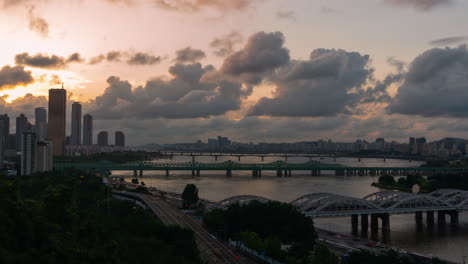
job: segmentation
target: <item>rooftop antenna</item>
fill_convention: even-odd
[[[64,83],[62,81],[62,89],[64,89]]]

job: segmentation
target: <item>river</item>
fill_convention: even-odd
[[[359,198],[380,190],[381,189],[371,186],[372,182],[376,181],[378,177],[364,176],[355,176],[351,177],[330,175],[310,176],[310,172],[293,172],[292,177],[278,178],[274,172],[263,172],[262,178],[253,178],[250,171],[233,171],[233,176],[229,178],[225,177],[225,172],[209,172],[201,171],[201,177],[192,177],[190,172],[171,172],[170,176],[166,177],[164,172],[145,172],[143,180],[147,186],[151,186],[173,192],[181,192],[187,183],[197,184],[201,198],[216,201],[233,196],[247,194],[260,196],[284,202],[289,202],[305,194],[320,192],[327,192]],[[391,230],[389,237],[385,241],[379,236],[381,241],[406,250],[423,254],[436,256],[449,260],[461,262],[464,255],[468,255],[468,213],[460,213],[460,226],[452,227],[448,224],[444,227],[439,227],[437,224],[430,228],[426,226],[418,230],[413,215],[393,215],[390,220]],[[360,161],[356,158],[337,158],[335,162],[332,158],[314,158],[314,160],[326,163],[334,163],[351,166],[370,167],[417,167],[423,163],[416,161],[410,162],[406,160],[364,158]],[[345,234],[351,235],[351,217],[341,218],[315,219],[315,223],[317,227]],[[213,157],[197,157],[196,160],[201,162],[222,162],[229,160],[237,162],[237,157],[218,157],[218,161],[215,161]],[[240,162],[251,163],[262,163],[261,157],[242,157]],[[172,160],[158,160],[158,162],[184,162],[191,161],[191,157],[176,157]],[[287,162],[296,163],[307,162],[309,158],[290,157]],[[133,172],[113,172],[113,175],[131,176]],[[264,163],[276,161],[281,158],[265,157]]]

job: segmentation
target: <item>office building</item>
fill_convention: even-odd
[[[62,156],[64,152],[65,139],[66,135],[66,100],[67,92],[62,85],[62,89],[50,89],[49,92],[48,127],[47,138],[53,141],[53,156]]]
[[[2,115],[0,115],[0,148],[3,151],[7,148],[9,135],[10,131],[10,120],[8,115],[6,114]]]
[[[115,145],[118,146],[123,146],[121,147],[125,146],[125,136],[123,132],[119,131],[115,132]]]
[[[17,152],[20,152],[22,148],[22,135],[23,133],[28,131],[29,123],[27,117],[23,114],[20,115],[20,116],[16,118],[16,148]]]
[[[83,118],[83,145],[92,145],[93,143],[93,116],[89,114],[85,114]]]
[[[36,145],[37,147],[36,134],[33,132],[23,132],[20,137],[22,142],[21,147],[21,175],[30,175],[35,171],[36,157],[37,152]]]
[[[108,144],[108,132],[106,131],[102,131],[98,134],[97,139],[97,144],[100,146],[107,146]]]
[[[34,131],[36,132],[36,136],[38,141],[44,141],[47,137],[47,111],[46,109],[42,107],[37,107],[39,108],[35,108],[35,127]]]
[[[71,129],[70,144],[73,145],[81,145],[81,125],[82,107],[80,103],[76,102],[75,101],[72,105]]]
[[[38,142],[37,144],[36,165],[35,171],[40,172],[45,172],[53,170],[53,150],[52,141],[48,140],[44,140],[46,141]]]

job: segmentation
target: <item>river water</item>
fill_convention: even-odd
[[[200,198],[218,201],[236,195],[256,195],[284,202],[289,202],[303,195],[318,192],[326,192],[359,198],[381,190],[371,185],[378,177],[366,176],[355,176],[351,177],[330,175],[310,176],[310,172],[293,172],[292,177],[276,178],[276,172],[270,172],[264,171],[262,178],[253,178],[250,171],[233,171],[233,177],[227,178],[224,171],[201,172],[201,177],[192,177],[190,171],[184,172],[171,172],[170,176],[166,177],[164,172],[144,172],[143,180],[146,185],[173,192],[182,192],[186,184],[192,183],[198,185]],[[460,213],[460,226],[452,227],[448,224],[442,228],[438,226],[417,228],[413,215],[393,215],[390,219],[391,230],[388,237],[378,236],[379,241],[413,252],[440,257],[444,259],[461,262],[464,255],[468,255],[468,213]],[[337,158],[335,162],[332,158],[314,158],[314,160],[326,163],[334,163],[351,166],[370,167],[416,167],[422,164],[421,162],[404,160],[363,158],[359,162],[357,158]],[[315,225],[320,228],[332,231],[351,235],[351,217],[340,218],[314,219]],[[196,160],[200,162],[222,162],[229,160],[238,162],[237,157],[219,157],[217,161],[212,157],[197,157]],[[242,157],[240,162],[251,163],[262,163],[261,157]],[[172,160],[159,160],[156,162],[184,162],[191,161],[191,157],[176,157]],[[293,163],[300,163],[307,162],[309,158],[289,157],[288,162]],[[113,176],[132,176],[134,172],[113,172]],[[263,162],[267,163],[282,159],[266,157]],[[446,222],[450,222],[448,217]]]

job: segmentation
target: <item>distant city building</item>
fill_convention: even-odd
[[[99,133],[97,137],[97,144],[100,146],[107,146],[108,144],[108,132],[106,131],[103,131],[99,132]]]
[[[73,145],[81,145],[81,125],[82,107],[80,103],[76,102],[75,101],[72,105],[71,129],[70,144]]]
[[[46,109],[42,107],[37,107],[39,108],[35,108],[35,127],[33,131],[37,132],[36,133],[37,139],[38,141],[42,141],[46,139],[47,137],[47,111]]]
[[[20,116],[16,118],[16,136],[17,134],[16,141],[16,148],[17,152],[20,152],[22,148],[22,135],[23,133],[28,131],[29,123],[27,117],[23,114],[20,115]]]
[[[92,145],[93,143],[93,116],[89,114],[85,114],[83,118],[83,145]]]
[[[7,148],[9,135],[10,131],[10,119],[7,113],[3,115],[0,115],[0,147],[3,151]]]
[[[36,147],[37,143],[36,138],[36,134],[33,132],[23,132],[21,135],[21,143],[22,141],[21,148],[21,175],[30,175],[35,171],[36,157],[37,151]]]
[[[66,135],[66,100],[67,92],[62,85],[62,89],[50,89],[49,94],[48,133],[47,138],[52,140],[53,144],[53,156],[62,156],[64,152],[65,139]]]
[[[40,172],[45,172],[53,170],[53,150],[52,141],[48,140],[44,140],[46,141],[38,142],[37,145],[36,166],[35,171]]]
[[[115,132],[115,145],[118,146],[123,146],[121,147],[125,146],[125,136],[123,132],[119,131]]]

